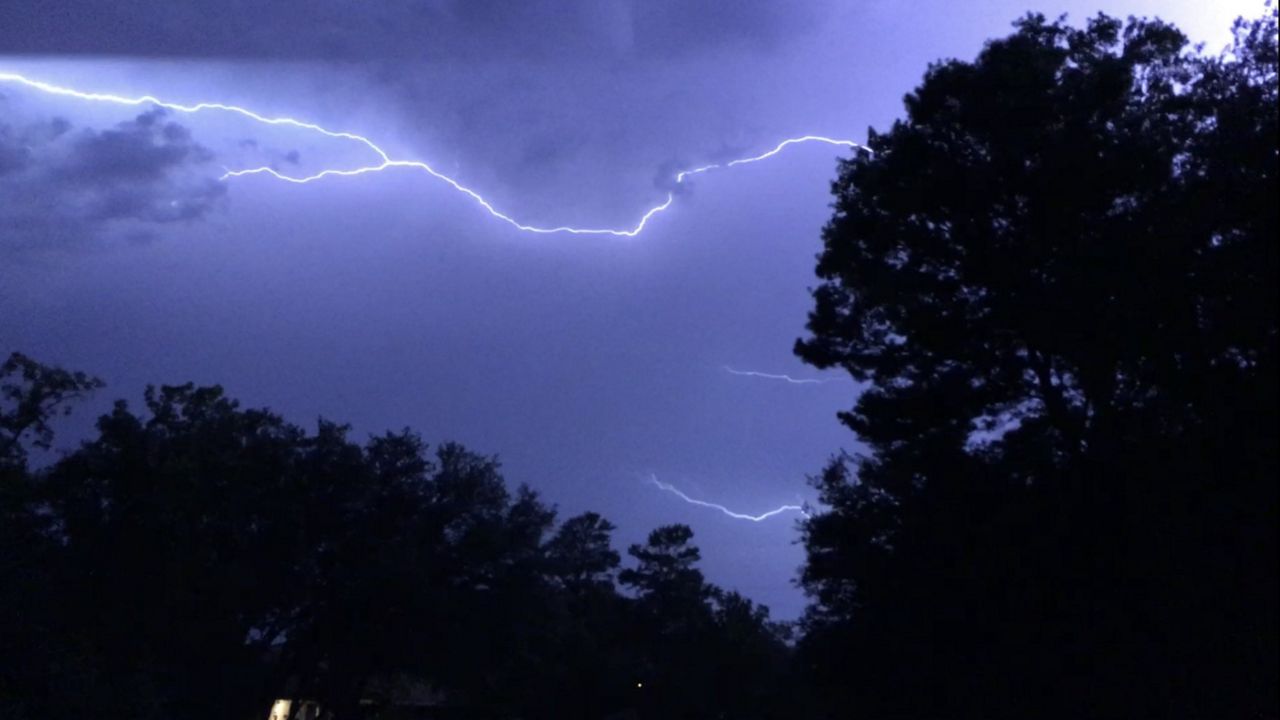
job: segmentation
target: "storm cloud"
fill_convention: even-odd
[[[168,118],[163,110],[151,110],[107,130],[75,129],[69,121],[59,118],[17,126],[0,124],[0,228],[0,249],[8,251],[73,246],[94,239],[114,237],[145,237],[153,226],[195,220],[205,216],[223,201],[226,185],[215,178],[212,153],[194,141],[187,128]]]
[[[729,43],[765,47],[781,41],[815,19],[815,12],[781,0],[739,0],[735,2],[687,2],[683,0],[535,0],[515,3],[496,0],[441,0],[352,3],[346,0],[233,0],[156,3],[145,0],[49,0],[0,5],[0,52],[12,54],[69,54],[168,57],[333,60],[547,57],[589,54],[685,54]]]

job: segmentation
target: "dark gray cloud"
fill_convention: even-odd
[[[812,4],[777,0],[525,0],[390,0],[374,3],[353,3],[348,0],[215,0],[156,3],[149,0],[35,0],[0,4],[0,54],[90,54],[95,55],[354,60],[390,58],[501,57],[551,57],[622,53],[684,54],[733,42],[766,47],[792,35],[815,17]]]
[[[163,110],[152,110],[107,130],[73,129],[69,122],[60,118],[17,126],[0,124],[0,229],[0,250],[64,247],[121,233],[133,237],[147,234],[156,225],[200,219],[223,200],[226,185],[213,177],[212,154],[194,141],[186,128],[168,118]]]

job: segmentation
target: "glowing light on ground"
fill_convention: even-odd
[[[745,520],[758,523],[778,515],[789,512],[797,512],[809,518],[808,513],[802,505],[783,505],[758,515],[754,515],[736,512],[720,504],[694,499],[670,484],[659,481],[656,476],[650,475],[648,481],[660,489],[676,496],[687,503],[698,506],[716,510],[734,519]]]
[[[107,93],[88,92],[29,78],[16,73],[0,72],[0,82],[18,85],[47,94],[87,101],[130,106],[153,106],[188,114],[209,111],[228,112],[262,124],[288,126],[363,145],[376,156],[376,162],[353,168],[327,168],[306,176],[294,176],[266,166],[238,169],[227,168],[222,180],[262,175],[289,183],[304,184],[332,177],[352,177],[399,168],[414,169],[424,172],[470,198],[491,216],[523,232],[542,234],[563,233],[579,235],[603,235],[633,238],[642,232],[653,217],[671,207],[675,198],[674,191],[668,192],[664,201],[646,210],[634,226],[619,228],[590,228],[565,225],[545,227],[523,223],[498,209],[481,194],[419,160],[395,159],[370,139],[359,134],[329,130],[317,124],[289,117],[268,117],[241,106],[212,102],[184,104],[165,101],[150,95],[129,97]],[[683,184],[687,178],[713,170],[758,162],[772,157],[791,145],[817,143],[869,151],[865,146],[853,141],[814,135],[806,135],[784,140],[771,149],[758,155],[717,163],[679,172],[674,177],[676,184]]]

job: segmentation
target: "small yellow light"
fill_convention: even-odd
[[[636,685],[637,688],[643,688],[643,683],[641,682],[637,682]]]

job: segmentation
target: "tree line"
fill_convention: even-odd
[[[49,447],[53,416],[101,384],[87,375],[49,367],[15,352],[0,369],[0,479],[2,524],[0,714],[7,718],[90,717],[147,718],[262,718],[276,698],[310,699],[337,718],[364,717],[398,703],[397,690],[415,684],[429,688],[468,717],[589,718],[629,709],[649,717],[709,717],[714,710],[744,717],[781,717],[788,690],[780,685],[789,656],[785,627],[770,621],[767,609],[704,580],[692,531],[682,524],[660,527],[628,551],[635,561],[622,572],[609,521],[592,512],[562,520],[529,488],[507,489],[497,462],[450,443],[431,451],[408,429],[353,442],[346,427],[322,420],[311,433],[266,410],[244,409],[217,387],[167,386],[145,390],[145,411],[136,414],[123,400],[97,421],[96,436],[46,468],[28,470],[27,447]]]

